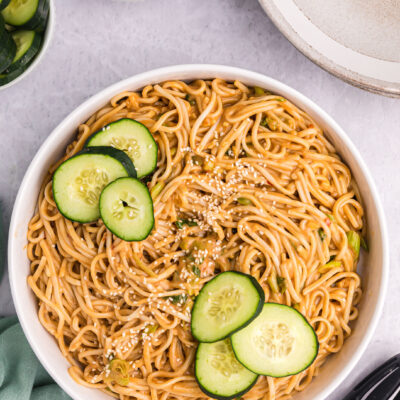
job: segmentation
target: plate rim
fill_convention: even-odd
[[[362,74],[353,70],[348,69],[338,64],[324,54],[314,48],[296,32],[292,25],[287,20],[280,10],[276,6],[274,0],[258,0],[260,5],[264,11],[277,28],[294,47],[314,63],[334,76],[354,86],[368,91],[373,93],[395,98],[400,98],[400,84],[395,83],[374,78]],[[317,29],[323,33],[320,28],[313,24]],[[331,38],[337,43],[343,46],[342,44]],[[352,50],[360,54],[358,51]]]

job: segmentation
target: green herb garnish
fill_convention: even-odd
[[[165,186],[165,183],[161,181],[158,181],[155,186],[151,188],[150,193],[153,200],[161,193]]]
[[[196,101],[188,94],[185,96],[185,100],[189,102],[190,104],[191,105],[195,105],[196,103]]]
[[[170,299],[171,303],[175,305],[180,303],[183,304],[185,303],[187,299],[187,295],[185,294],[181,294],[179,295],[169,296],[168,298]]]
[[[279,288],[279,291],[283,294],[284,294],[287,288],[286,283],[286,279],[282,277],[278,276],[277,277],[277,284]]]
[[[318,231],[319,236],[322,242],[323,240],[324,242],[325,237],[326,239],[326,234],[322,228],[321,227]]]
[[[237,200],[238,203],[242,205],[249,205],[253,204],[251,200],[247,198],[243,197],[239,197]]]
[[[360,236],[357,232],[353,231],[349,231],[348,233],[347,231],[347,237],[349,246],[352,250],[356,259],[358,258],[360,250],[360,246],[361,242]]]
[[[331,214],[326,214],[329,219],[333,222],[337,222],[336,221],[335,217]]]
[[[329,262],[319,267],[318,270],[321,274],[323,274],[329,271],[330,269],[343,266],[342,265],[342,262],[337,260],[332,260],[334,261],[329,261]]]
[[[197,265],[192,265],[192,271],[195,275],[199,277],[201,273],[201,271]]]
[[[176,225],[178,229],[183,229],[184,225],[186,225],[190,227],[197,226],[198,226],[197,222],[195,221],[190,220],[186,219],[181,219],[176,221],[175,220],[175,225]]]
[[[264,89],[260,87],[256,86],[255,85],[254,90],[256,96],[261,96],[265,94]]]
[[[368,243],[367,243],[365,238],[363,237],[361,237],[360,242],[361,247],[368,252],[369,250]]]

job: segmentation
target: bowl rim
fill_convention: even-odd
[[[55,13],[55,9],[54,0],[49,0],[49,14],[47,23],[42,44],[38,54],[34,58],[32,62],[24,72],[13,80],[6,84],[0,87],[0,91],[4,90],[16,84],[21,81],[26,77],[39,65],[48,49],[53,37],[55,21],[56,16]]]
[[[8,238],[8,269],[12,296],[18,317],[25,335],[32,349],[41,363],[59,386],[74,399],[82,399],[78,389],[67,385],[57,374],[51,364],[47,359],[45,349],[35,337],[44,333],[37,334],[30,329],[25,319],[24,303],[19,299],[17,282],[20,277],[17,272],[18,266],[18,260],[14,254],[14,236],[19,222],[18,211],[24,208],[23,193],[29,186],[31,177],[43,172],[40,168],[41,158],[48,152],[53,153],[57,151],[57,143],[67,136],[66,129],[72,124],[75,128],[91,114],[110,100],[112,96],[130,88],[139,88],[151,83],[161,82],[170,79],[193,79],[193,76],[208,78],[219,76],[224,79],[233,80],[246,80],[273,90],[290,98],[295,104],[300,103],[324,120],[330,129],[330,134],[336,135],[350,152],[352,157],[360,168],[365,179],[377,213],[382,245],[382,272],[379,290],[374,310],[364,334],[351,357],[325,388],[323,388],[313,400],[322,400],[332,393],[348,375],[360,359],[371,339],[382,313],[388,281],[389,269],[389,248],[387,238],[387,230],[385,217],[375,184],[368,169],[355,146],[340,126],[321,108],[307,97],[296,90],[281,82],[265,75],[245,69],[230,66],[207,64],[184,64],[160,68],[137,74],[108,86],[85,101],[62,120],[46,139],[38,150],[26,171],[18,192],[12,212]],[[26,284],[26,291],[30,289]],[[61,139],[59,133],[64,135]]]

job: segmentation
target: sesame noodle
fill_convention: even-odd
[[[319,127],[310,116],[282,97],[238,82],[229,83],[220,79],[198,80],[191,83],[172,81],[147,86],[140,92],[122,92],[78,128],[76,138],[67,148],[65,156],[51,167],[40,191],[36,213],[29,224],[27,253],[31,262],[31,274],[27,281],[38,299],[38,316],[44,327],[56,340],[62,353],[71,363],[69,373],[77,383],[97,389],[122,400],[208,399],[199,388],[194,377],[194,358],[197,344],[191,336],[190,323],[193,300],[204,284],[221,271],[236,270],[253,275],[265,290],[266,301],[291,305],[304,314],[317,333],[320,345],[318,356],[312,365],[300,374],[283,378],[259,377],[257,383],[243,399],[285,400],[308,386],[330,354],[338,352],[351,332],[350,322],[357,318],[361,295],[360,278],[356,271],[357,261],[345,233],[363,230],[363,211],[351,174]],[[126,242],[112,235],[100,220],[85,224],[70,221],[59,213],[52,195],[52,174],[60,163],[81,150],[88,137],[106,125],[121,118],[135,119],[145,125],[153,135],[159,147],[157,168],[147,181],[154,203],[155,225],[151,235],[141,242]],[[202,244],[197,252],[189,252],[194,242]],[[118,361],[117,373],[111,369],[112,360]]]

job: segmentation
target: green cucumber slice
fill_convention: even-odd
[[[235,271],[228,271],[219,274],[205,285],[200,292],[195,301],[192,312],[191,325],[192,335],[200,342],[215,342],[224,339],[236,331],[246,326],[261,312],[265,299],[264,291],[254,277]]]
[[[37,53],[39,51],[41,42],[41,35],[33,31],[28,31],[23,30],[19,31],[12,32],[13,39],[16,44],[17,48],[16,54],[13,60],[11,65],[7,69],[7,73],[14,71],[23,67],[28,64]]]
[[[275,377],[283,377],[297,374],[309,367],[315,359],[318,353],[319,345],[316,333],[303,315],[293,308],[288,306],[274,303],[266,303],[260,315],[249,325],[231,336],[232,348],[238,360],[247,368],[257,374]]]
[[[28,66],[25,66],[21,68],[13,71],[9,73],[8,72],[6,73],[0,74],[0,86],[3,86],[14,80],[19,76],[26,70]]]
[[[16,54],[16,45],[10,33],[3,29],[2,31],[0,28],[0,73],[7,69],[11,64]]]
[[[49,9],[49,4],[48,0],[11,0],[8,6],[1,11],[6,23],[15,26],[22,27],[26,29],[37,29],[35,28],[43,29],[47,20]]]
[[[146,185],[134,178],[129,177],[127,178],[120,178],[107,185],[103,190],[100,197],[100,214],[106,227],[116,236],[126,241],[140,241],[145,239],[150,233],[154,225],[153,202],[149,191]]]
[[[99,202],[99,196],[104,187],[110,182],[118,178],[132,175],[135,171],[132,163],[127,155],[123,152],[114,148],[102,147],[94,147],[89,149],[85,149],[79,153],[65,161],[58,167],[53,176],[53,196],[60,213],[71,220],[83,223],[91,222],[96,220],[100,217]]]
[[[123,118],[106,126],[101,130],[93,134],[88,140],[86,144],[87,147],[96,146],[111,146],[124,151],[128,154],[135,166],[139,178],[143,177],[153,172],[157,164],[157,160],[158,146],[150,132],[144,125],[137,121],[127,118]]]
[[[225,339],[214,343],[200,343],[197,349],[195,364],[195,377],[201,389],[206,395],[219,400],[227,400],[239,398],[253,387],[257,380],[258,376],[241,365],[236,359],[229,339]]]
[[[2,10],[8,6],[11,0],[0,0],[0,10]]]

